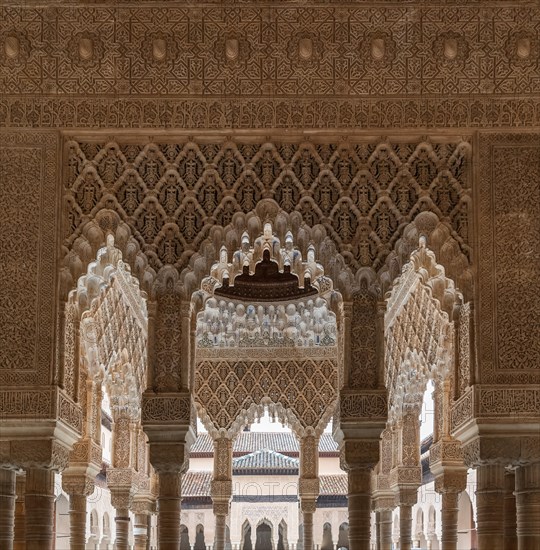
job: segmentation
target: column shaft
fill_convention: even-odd
[[[401,504],[400,507],[400,550],[411,550],[412,546],[412,505]]]
[[[442,492],[442,512],[441,516],[442,524],[442,550],[457,550],[457,543],[458,535],[457,531],[458,515],[458,507],[459,493],[455,492]]]
[[[486,464],[477,467],[477,488],[476,492],[477,510],[477,520],[478,550],[503,550],[504,544],[504,466],[497,464]]]
[[[303,550],[314,550],[313,525],[313,512],[303,512],[303,541],[304,545]]]
[[[380,550],[391,550],[392,542],[392,510],[382,510],[379,512],[380,514],[379,532],[380,538]]]
[[[25,517],[25,498],[26,478],[26,474],[18,474],[16,481],[16,488],[17,498],[15,506],[15,515],[14,538],[13,550],[26,550]]]
[[[13,546],[14,533],[15,513],[16,489],[16,471],[0,468],[0,550],[12,550]]]
[[[350,550],[370,550],[371,526],[371,476],[370,469],[351,469],[348,474],[349,476],[349,493],[348,500],[349,522],[349,545]]]
[[[380,528],[380,513],[379,511],[375,511],[375,528],[376,546],[376,550],[381,550]]]
[[[222,514],[215,514],[215,525],[214,548],[216,550],[224,550],[225,546],[226,530],[226,516]]]
[[[515,483],[515,471],[505,471],[505,488],[504,511],[504,550],[517,550],[518,548],[516,513]]]
[[[72,494],[69,497],[69,502],[70,506],[69,510],[70,516],[70,550],[84,550],[86,545],[86,495]]]
[[[26,480],[26,493],[25,498],[26,520],[26,550],[52,550],[54,547],[54,541],[53,532],[55,520],[54,511],[54,473],[48,469],[27,469]]]
[[[158,518],[158,547],[161,550],[178,550],[180,546],[180,524],[181,502],[181,475],[178,471],[171,473],[159,473]]]
[[[148,522],[149,516],[146,514],[135,514],[134,523],[134,534],[135,550],[146,550],[147,546],[148,538]]]
[[[538,463],[521,466],[516,469],[516,494],[518,548],[520,550],[540,550],[540,462]]]
[[[129,509],[125,508],[117,508],[116,511],[115,523],[116,527],[116,531],[115,550],[129,550],[129,526],[130,520],[129,513]]]

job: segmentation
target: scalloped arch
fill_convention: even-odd
[[[76,287],[78,279],[85,273],[86,267],[96,258],[98,251],[106,245],[108,235],[112,235],[114,239],[114,245],[120,252],[125,262],[130,266],[132,275],[137,278],[142,289],[150,296],[156,276],[155,271],[150,267],[147,256],[142,252],[139,244],[132,234],[130,227],[122,221],[116,212],[105,209],[97,213],[95,217],[83,226],[81,232],[73,238],[70,248],[63,247],[63,258],[60,273],[60,284],[61,296],[66,300],[70,291]]]

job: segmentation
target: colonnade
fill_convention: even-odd
[[[504,463],[488,463],[477,466],[477,487],[476,494],[477,516],[476,530],[479,550],[540,550],[540,461],[507,468]],[[25,473],[18,473],[14,470],[0,469],[0,549],[54,549],[54,471],[42,468],[28,468]],[[369,469],[349,468],[349,536],[350,550],[370,548],[370,515],[372,507],[376,512],[376,539],[378,550],[390,550],[392,539],[392,506],[389,500],[384,501],[379,489],[372,491],[374,480]],[[159,549],[180,548],[180,484],[181,472],[159,473],[160,488],[157,508]],[[442,550],[457,550],[457,505],[460,491],[442,493]],[[76,548],[85,535],[79,530],[86,522],[86,511],[81,498],[70,496],[71,548]],[[400,507],[400,548],[410,548],[412,544],[412,504],[403,497],[393,502]],[[134,517],[135,549],[145,550],[147,546],[150,508],[144,511],[139,507]],[[117,503],[117,548],[126,547],[130,510]],[[313,509],[301,504],[304,524],[304,550],[313,549]],[[225,523],[228,511],[215,506],[216,528],[215,550],[223,549],[225,545]],[[308,502],[314,502],[311,492]]]

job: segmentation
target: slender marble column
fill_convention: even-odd
[[[412,506],[408,504],[400,504],[400,550],[411,550],[412,546]]]
[[[303,511],[303,524],[304,528],[303,533],[303,541],[304,543],[303,550],[314,550],[313,525],[313,512],[307,511]]]
[[[375,528],[376,546],[376,550],[381,550],[381,546],[380,527],[380,513],[379,511],[375,511]]]
[[[379,512],[380,516],[379,524],[380,546],[380,550],[391,550],[392,544],[392,510],[382,510]]]
[[[16,487],[17,498],[15,506],[15,516],[14,541],[13,550],[26,550],[25,517],[25,500],[26,478],[26,473],[17,474]]]
[[[158,512],[158,548],[161,550],[178,550],[180,546],[180,524],[181,502],[181,472],[164,472],[158,473],[159,479]]]
[[[511,470],[505,472],[505,488],[504,511],[504,550],[518,550],[516,505],[515,490],[515,471]]]
[[[215,527],[214,546],[214,550],[224,550],[225,546],[226,532],[226,515],[219,513],[215,513]]]
[[[458,517],[458,510],[459,492],[447,491],[442,493],[442,511],[441,515],[442,525],[442,534],[441,541],[443,550],[457,550],[457,543],[458,535],[457,531]]]
[[[0,550],[13,550],[15,516],[16,488],[16,472],[13,470],[0,468]]]
[[[149,515],[141,513],[136,513],[134,520],[134,534],[135,550],[146,550],[147,546],[148,538],[148,523]]]
[[[70,529],[70,550],[85,550],[86,544],[86,509],[87,497],[83,494],[70,494],[69,497]]]
[[[370,550],[371,528],[371,472],[369,468],[353,468],[348,471],[349,485],[348,505],[349,515],[349,538],[350,550]]]
[[[153,514],[148,515],[147,532],[147,541],[146,550],[151,550],[152,546],[152,521]]]
[[[477,510],[477,518],[478,550],[504,550],[504,500],[505,486],[504,475],[505,469],[503,465],[499,464],[485,464],[477,467],[477,488],[476,492]]]
[[[115,519],[116,531],[115,550],[129,550],[129,523],[130,525],[129,508],[116,508],[116,514]]]
[[[516,494],[518,548],[520,550],[540,550],[540,462],[519,466],[516,470]]]
[[[53,550],[54,546],[53,532],[55,519],[54,514],[54,472],[47,469],[28,469],[26,475],[26,493],[25,498],[26,520],[26,550]]]

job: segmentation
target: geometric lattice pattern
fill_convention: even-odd
[[[335,360],[329,359],[319,360],[313,359],[299,360],[285,361],[211,361],[205,360],[198,363],[195,376],[195,398],[214,423],[216,428],[228,430],[241,412],[249,409],[251,405],[260,405],[264,398],[270,398],[272,403],[280,403],[284,408],[292,411],[304,429],[309,426],[315,429],[337,397],[337,364]]]
[[[460,4],[459,10],[448,9],[448,1],[407,3],[354,1],[345,5],[337,2],[312,2],[308,9],[294,2],[272,2],[262,8],[245,2],[228,3],[225,10],[221,1],[212,0],[201,6],[187,6],[183,3],[161,9],[148,2],[82,5],[74,2],[48,10],[25,3],[4,6],[0,11],[0,87],[4,94],[39,93],[61,96],[208,96],[267,97],[332,96],[369,98],[374,95],[455,95],[536,94],[538,84],[538,38],[540,15],[536,2],[492,6],[479,0]],[[130,112],[124,121],[118,112],[118,125],[129,124]]]
[[[461,143],[307,143],[299,141],[295,143],[240,142],[200,143],[180,139],[172,143],[152,143],[147,145],[69,142],[65,186],[67,216],[66,243],[68,247],[80,232],[85,222],[103,208],[114,209],[131,228],[155,270],[167,263],[183,268],[213,224],[228,225],[236,212],[250,212],[262,198],[273,198],[285,212],[299,211],[308,225],[323,224],[353,270],[366,266],[379,269],[405,226],[421,211],[432,210],[449,229],[465,254],[469,254],[470,233],[468,145]]]

